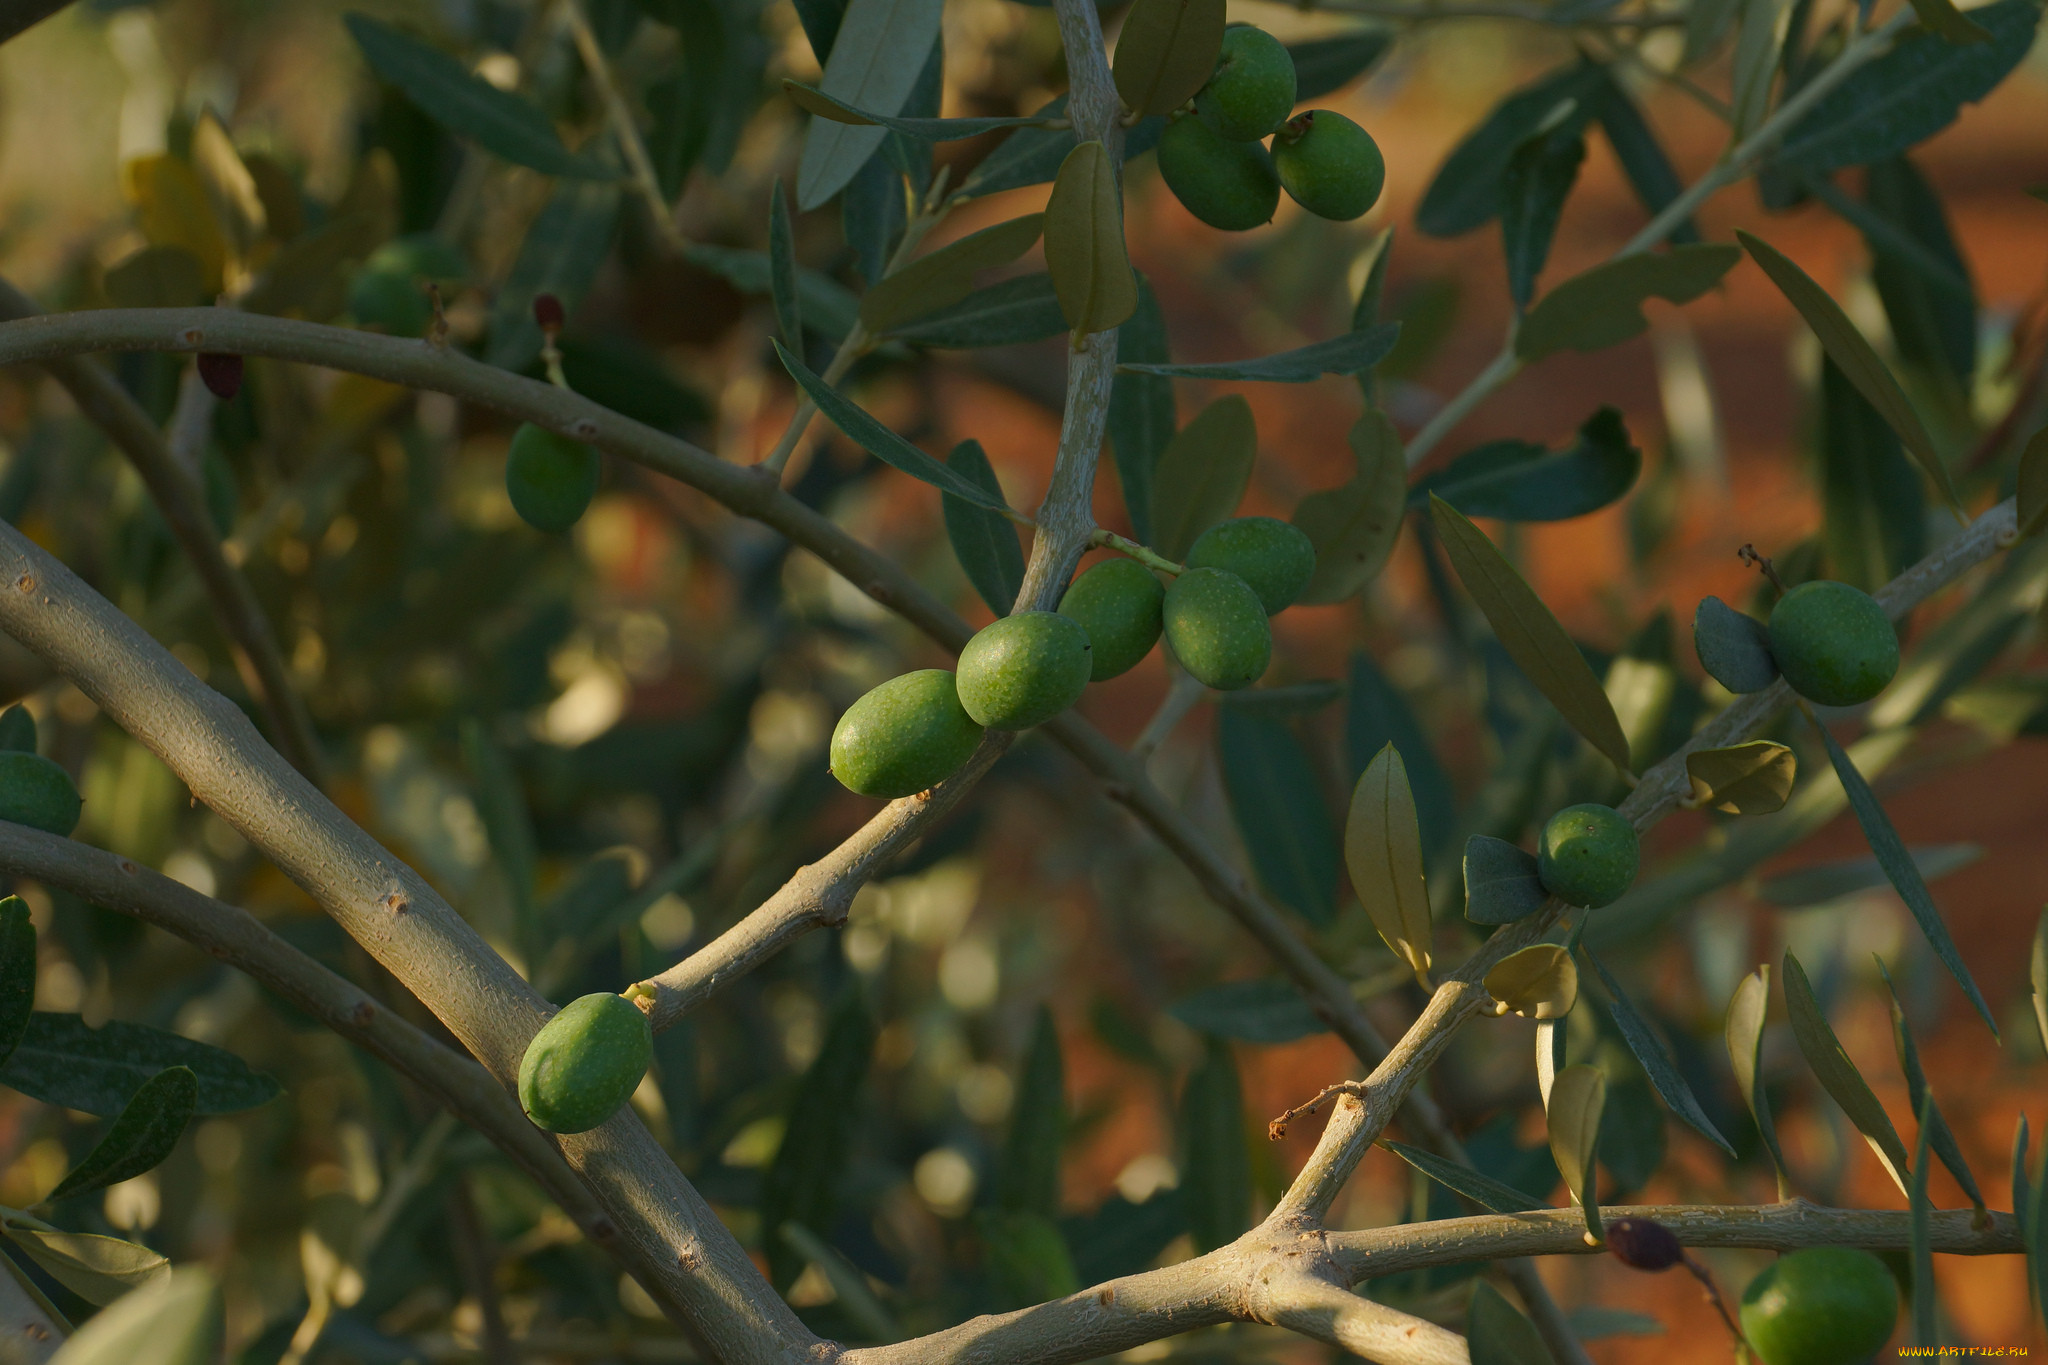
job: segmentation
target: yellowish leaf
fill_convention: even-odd
[[[1758,740],[1729,747],[1694,751],[1685,756],[1692,794],[1685,804],[1695,808],[1705,806],[1735,814],[1768,814],[1783,808],[1796,780],[1797,766],[1795,753],[1785,745]]]
[[[1384,413],[1369,409],[1351,429],[1348,439],[1357,464],[1353,478],[1336,488],[1310,493],[1298,503],[1291,521],[1309,537],[1316,550],[1316,569],[1297,601],[1308,605],[1340,601],[1355,594],[1378,573],[1395,547],[1405,507],[1407,479],[1400,437]]]
[[[166,153],[133,159],[123,166],[123,183],[128,199],[136,207],[138,226],[151,245],[175,246],[189,252],[200,263],[204,290],[210,295],[221,290],[226,258],[226,243],[200,178],[189,164]]]
[[[1135,0],[1121,28],[1113,63],[1113,78],[1124,105],[1141,116],[1170,113],[1190,100],[1211,77],[1221,50],[1225,26],[1226,0]]]
[[[1345,857],[1354,888],[1378,932],[1395,954],[1407,963],[1425,989],[1430,989],[1431,917],[1424,874],[1417,812],[1403,759],[1392,743],[1387,743],[1366,768],[1354,789],[1345,832]]]
[[[1077,338],[1117,327],[1137,310],[1137,282],[1128,258],[1123,234],[1121,192],[1115,166],[1101,141],[1080,143],[1063,161],[1048,203],[1044,224],[1045,254],[1062,314]]]
[[[1537,944],[1509,955],[1484,976],[1482,986],[1496,1001],[1495,1014],[1516,1013],[1535,1020],[1560,1018],[1569,1013],[1576,1000],[1578,978],[1576,966],[1568,950],[1556,944]]]

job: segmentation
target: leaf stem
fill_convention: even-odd
[[[1091,534],[1089,543],[1092,548],[1109,548],[1158,571],[1177,576],[1186,571],[1186,566],[1156,553],[1143,545],[1117,534],[1099,527]]]
[[[558,0],[585,67],[604,104],[615,137],[628,164],[634,186],[647,205],[661,239],[673,251],[679,252],[688,245],[660,188],[658,178],[630,108],[618,86],[602,48],[588,22],[580,0]]]

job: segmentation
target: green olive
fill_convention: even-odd
[[[1312,540],[1293,524],[1268,517],[1246,517],[1227,520],[1209,528],[1196,540],[1185,558],[1189,567],[1216,567],[1236,574],[1255,590],[1269,616],[1293,603],[1313,576],[1317,558]]]
[[[1218,136],[1231,142],[1250,142],[1265,138],[1281,125],[1292,111],[1296,95],[1296,69],[1287,48],[1266,31],[1247,24],[1226,29],[1215,70],[1194,100],[1197,117]]]
[[[530,1041],[521,1063],[517,1087],[523,1109],[536,1126],[558,1133],[581,1133],[604,1123],[631,1097],[652,1061],[652,1033],[647,1015],[632,1002],[617,994],[596,993],[573,1000],[548,1021]]]
[[[417,338],[424,333],[432,317],[431,305],[422,285],[407,272],[366,266],[357,272],[349,286],[348,309],[359,326],[381,330],[394,337]]]
[[[1842,1247],[1815,1247],[1786,1254],[1752,1280],[1741,1297],[1740,1320],[1744,1335],[1766,1365],[1850,1365],[1870,1358],[1888,1342],[1897,1320],[1899,1305],[1898,1285],[1884,1263],[1868,1251]]]
[[[1838,581],[1814,581],[1797,586],[1779,600],[1769,620],[1770,649],[1780,671],[1795,693],[1826,706],[1851,706],[1872,699],[1888,685],[1900,664],[1897,631],[1881,605],[1863,591]]]
[[[1169,649],[1184,668],[1206,686],[1220,690],[1237,690],[1251,685],[1263,675],[1270,661],[1272,641],[1266,610],[1257,593],[1238,575],[1219,568],[1191,568],[1177,576],[1166,592],[1163,608],[1163,630]]]
[[[1310,110],[1290,120],[1273,139],[1272,157],[1282,187],[1307,212],[1328,219],[1347,221],[1365,214],[1379,198],[1385,179],[1384,159],[1372,136],[1352,120],[1330,110]]]
[[[531,424],[521,424],[512,441],[506,464],[506,487],[516,512],[530,525],[545,532],[564,533],[582,517],[597,489],[600,471],[599,455],[588,446]]]
[[[962,707],[952,671],[932,669],[910,672],[876,686],[849,707],[837,723],[830,744],[830,770],[846,788],[865,796],[893,799],[925,791],[955,773],[975,751],[983,730]]]
[[[1103,681],[1128,671],[1148,654],[1163,630],[1161,613],[1165,590],[1152,570],[1132,559],[1117,557],[1103,560],[1079,576],[1068,588],[1059,605],[1059,613],[1078,622],[1086,631],[1091,645],[1091,681]]]
[[[1606,805],[1589,803],[1566,807],[1553,815],[1543,830],[1538,851],[1539,876],[1545,889],[1568,904],[1590,908],[1602,907],[1618,899],[1632,885],[1638,869],[1638,836],[1631,822]]]
[[[9,749],[0,752],[0,819],[28,826],[61,836],[69,836],[76,827],[82,810],[82,800],[69,773],[55,762],[31,751]]]
[[[1078,700],[1093,671],[1089,633],[1076,619],[1054,612],[1025,610],[1000,619],[978,632],[961,652],[958,666],[960,699],[969,716],[985,727],[1003,730],[1026,730],[1050,719]]]
[[[1231,142],[1223,139],[1199,119],[1182,116],[1171,122],[1160,137],[1157,152],[1159,170],[1170,191],[1195,218],[1212,227],[1229,231],[1249,230],[1270,221],[1279,203],[1280,182],[1268,151],[1259,142]]]

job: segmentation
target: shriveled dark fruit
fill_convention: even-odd
[[[1077,701],[1091,677],[1092,655],[1089,633],[1076,619],[1056,612],[1025,611],[1002,618],[979,631],[961,652],[957,671],[960,700],[971,719],[986,727],[1003,730],[1025,730],[1050,719]]]
[[[1849,584],[1825,580],[1804,583],[1782,596],[1771,614],[1769,629],[1771,652],[1782,675],[1797,694],[1824,705],[1849,707],[1872,699],[1888,685],[1899,667],[1899,647],[1896,629],[1877,600]]]
[[[1250,230],[1271,221],[1279,202],[1280,184],[1272,159],[1263,145],[1256,142],[1230,142],[1220,137],[1199,119],[1183,116],[1168,124],[1156,147],[1159,170],[1170,191],[1193,216],[1209,226],[1228,231]]]
[[[231,400],[238,394],[243,378],[244,358],[238,354],[202,352],[196,356],[196,369],[207,389],[219,399]]]
[[[851,791],[864,796],[893,799],[924,791],[955,773],[975,751],[983,730],[962,708],[952,671],[928,668],[901,675],[871,689],[841,715],[830,742],[830,768],[836,778]]]
[[[1273,138],[1272,159],[1282,187],[1306,211],[1327,219],[1347,221],[1363,215],[1377,201],[1385,181],[1385,162],[1372,136],[1349,118],[1329,110],[1309,110],[1288,121]]]
[[[1091,648],[1091,681],[1102,681],[1128,671],[1148,654],[1161,635],[1164,588],[1152,571],[1135,560],[1121,557],[1106,559],[1087,570],[1070,585],[1060,603],[1059,612],[1080,624],[1087,633]]]
[[[1675,1234],[1662,1224],[1648,1218],[1627,1217],[1607,1221],[1604,1230],[1605,1247],[1621,1262],[1638,1270],[1659,1271],[1668,1269],[1683,1260],[1684,1250]]]
[[[1752,1280],[1741,1297],[1740,1320],[1745,1338],[1767,1365],[1850,1365],[1868,1359],[1888,1342],[1897,1320],[1899,1301],[1897,1283],[1882,1261],[1868,1251],[1842,1247],[1815,1247],[1786,1254]]]
[[[1215,70],[1194,100],[1197,117],[1218,136],[1231,142],[1248,142],[1266,138],[1286,120],[1296,100],[1296,72],[1293,60],[1283,43],[1263,30],[1247,24],[1226,29]]]
[[[1290,523],[1268,517],[1244,517],[1223,521],[1203,532],[1187,553],[1187,566],[1218,568],[1237,574],[1256,592],[1269,616],[1292,604],[1313,577],[1316,563],[1315,545],[1305,533]]]
[[[29,750],[0,750],[0,819],[68,838],[78,824],[82,808],[82,801],[70,774],[56,763]]]
[[[366,267],[356,274],[349,287],[349,312],[359,326],[379,329],[395,337],[416,338],[423,334],[432,316],[431,306],[423,287],[409,273]]]
[[[1271,657],[1271,632],[1264,606],[1255,592],[1241,577],[1220,568],[1192,568],[1177,576],[1166,592],[1162,613],[1164,636],[1174,656],[1189,673],[1206,686],[1219,690],[1236,690],[1249,686],[1265,673]]]
[[[1545,889],[1568,904],[1589,908],[1607,906],[1626,892],[1636,877],[1639,853],[1637,833],[1631,823],[1612,808],[1592,802],[1565,807],[1550,818],[1539,839],[1538,872]]]
[[[632,1002],[614,993],[596,993],[573,1000],[548,1021],[529,1043],[521,1064],[517,1085],[523,1110],[536,1125],[556,1133],[583,1133],[604,1123],[631,1097],[652,1061],[652,1033],[647,1015]]]
[[[521,424],[511,443],[506,466],[506,487],[514,507],[524,521],[542,531],[557,533],[570,529],[587,509],[599,483],[600,461],[596,451],[586,445],[532,424]]]

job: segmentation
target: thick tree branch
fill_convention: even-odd
[[[1471,1357],[1464,1337],[1446,1328],[1352,1293],[1312,1274],[1299,1272],[1277,1274],[1259,1284],[1252,1312],[1255,1319],[1323,1341],[1381,1365],[1470,1365]]]

